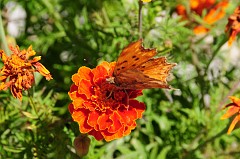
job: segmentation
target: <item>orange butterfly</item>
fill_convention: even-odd
[[[166,63],[166,57],[153,58],[157,53],[156,49],[146,49],[142,46],[143,40],[141,39],[137,41],[132,43],[131,43],[126,47],[124,48],[119,57],[114,68],[113,77],[108,78],[107,81],[116,85],[117,87],[127,89],[138,89],[161,88],[170,88],[166,80],[169,74],[169,71],[177,64],[173,63]]]

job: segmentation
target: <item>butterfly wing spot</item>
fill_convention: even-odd
[[[127,60],[126,60],[121,63],[122,64],[127,63]]]
[[[124,69],[126,67],[122,66],[121,69]]]
[[[142,46],[143,40],[141,39],[137,41],[130,44],[122,50],[116,63],[115,70],[114,68],[113,76],[118,76],[123,72],[129,69],[133,69],[132,67],[137,68],[135,67],[140,67],[142,64],[146,62],[154,56],[157,54],[156,49],[146,49]],[[122,69],[120,68],[123,66],[126,68]],[[119,67],[120,69],[118,69]]]

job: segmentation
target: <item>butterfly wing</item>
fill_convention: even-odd
[[[123,50],[119,56],[118,60],[117,60],[113,75],[115,77],[120,76],[118,75],[125,71],[131,69],[133,69],[132,70],[138,67],[142,64],[149,60],[151,58],[157,54],[156,49],[145,49],[142,45],[142,39],[139,40],[130,44],[126,47]]]
[[[127,70],[123,72],[122,72],[117,76],[116,81],[118,84],[118,86],[123,88],[130,89],[140,89],[159,88],[170,88],[170,87],[167,82],[167,78],[169,75],[169,71],[177,64],[171,64],[166,62],[166,58],[164,57],[158,57],[160,58],[150,59],[136,68]]]

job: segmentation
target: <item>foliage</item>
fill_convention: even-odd
[[[138,120],[137,127],[129,136],[109,142],[97,141],[91,137],[91,142],[89,152],[84,158],[89,159],[95,158],[106,159],[140,158],[145,159],[183,158],[240,158],[239,143],[239,130],[235,130],[227,136],[228,120],[219,120],[224,111],[220,111],[223,106],[229,102],[228,95],[240,96],[239,81],[239,61],[240,57],[239,52],[240,44],[237,40],[232,47],[227,47],[227,37],[224,31],[228,17],[240,3],[232,0],[226,15],[204,36],[194,35],[192,29],[175,13],[176,1],[155,0],[143,4],[142,13],[144,46],[157,48],[160,56],[167,56],[170,61],[179,64],[173,69],[171,78],[169,82],[175,89],[171,90],[154,89],[150,90],[144,90],[144,95],[137,98],[146,104],[147,108],[143,115],[143,118]],[[42,56],[41,62],[52,74],[53,80],[47,81],[36,74],[36,85],[29,92],[25,92],[22,102],[12,97],[9,91],[0,91],[0,135],[1,139],[0,150],[0,158],[78,158],[73,146],[73,139],[79,135],[78,125],[72,121],[68,108],[70,101],[67,93],[72,83],[71,76],[82,66],[93,68],[102,61],[115,61],[124,46],[138,39],[138,0],[98,0],[94,1],[84,0],[75,1],[59,0],[43,0],[39,1],[13,0],[11,2],[21,6],[26,11],[25,26],[19,36],[14,37],[18,45],[22,48],[32,45],[37,54]],[[1,0],[0,5],[6,34],[11,36],[11,30],[6,30],[10,22],[6,7],[10,2],[6,0]],[[32,94],[33,98],[29,98],[28,94]],[[237,49],[237,53],[232,52]]]

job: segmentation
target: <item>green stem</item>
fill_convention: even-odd
[[[37,116],[39,117],[34,103],[33,100],[32,95],[31,97],[30,93],[28,89],[28,95],[30,103],[31,106]]]
[[[138,29],[139,39],[143,38],[142,37],[142,10],[143,2],[140,0],[139,1],[139,6],[138,19]]]
[[[214,136],[208,139],[204,142],[200,144],[195,148],[194,149],[187,152],[185,154],[183,158],[188,158],[194,154],[194,152],[203,148],[206,147],[207,144],[210,143],[214,142],[214,140],[225,134],[226,134],[228,127],[227,125],[224,129]]]
[[[10,51],[7,43],[5,34],[3,24],[1,10],[0,11],[0,41],[1,41],[3,45],[3,49],[8,56],[10,56]]]
[[[206,73],[211,63],[216,56],[223,44],[226,43],[227,39],[226,37],[221,38],[220,36],[221,39],[213,53],[212,57],[211,58],[207,64],[207,66],[205,70],[206,72],[204,73]]]

